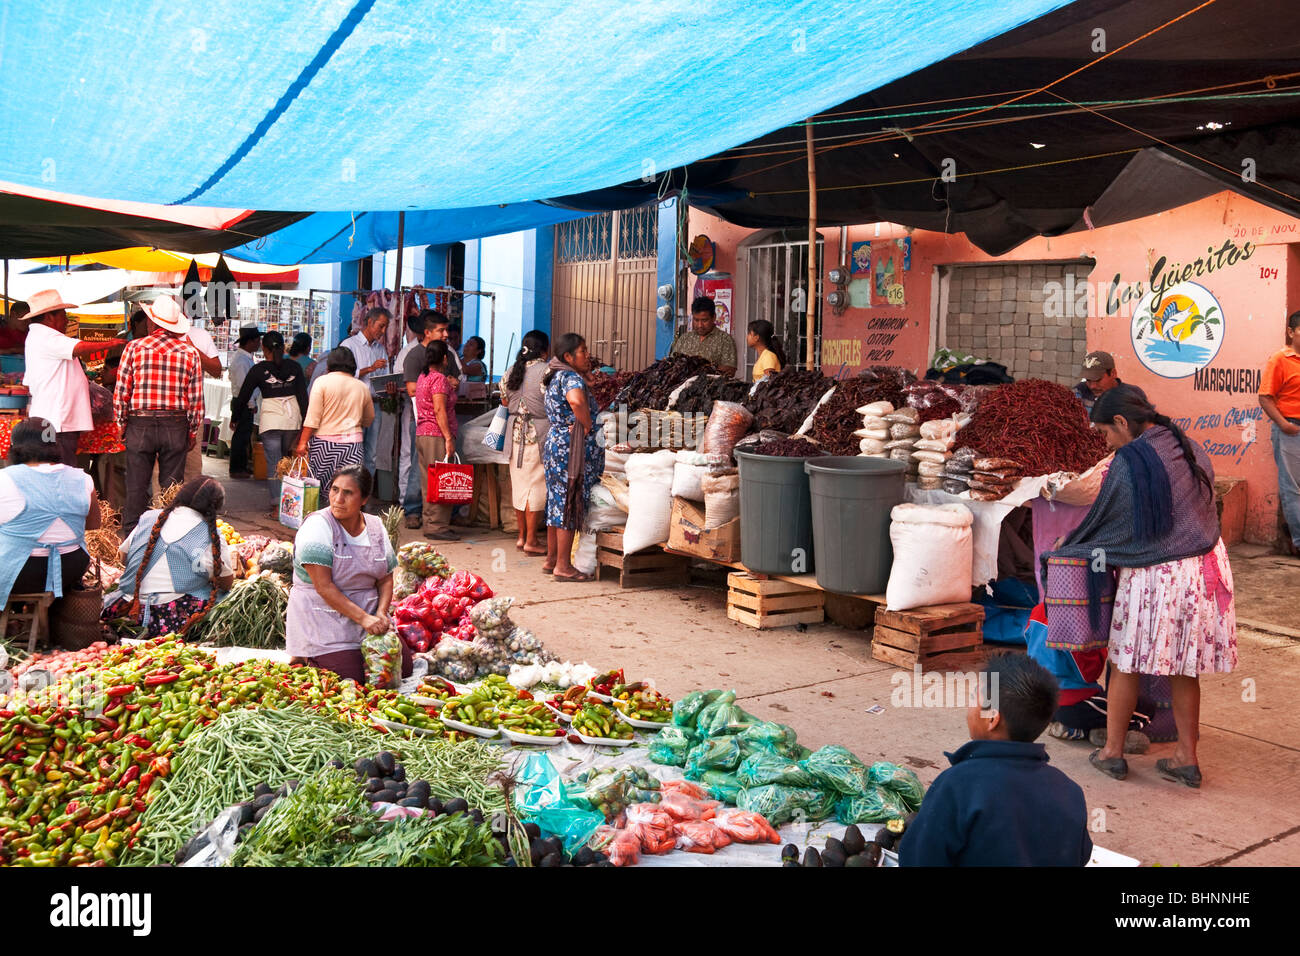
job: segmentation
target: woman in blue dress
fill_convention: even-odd
[[[590,357],[585,340],[577,333],[568,333],[558,338],[543,382],[546,412],[550,425],[543,449],[542,457],[547,489],[547,556],[543,571],[562,581],[591,581],[591,576],[578,572],[570,562],[574,533],[581,528],[589,493],[604,472],[604,451],[594,430],[595,404],[583,376],[590,368]]]

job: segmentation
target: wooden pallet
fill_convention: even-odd
[[[983,607],[976,604],[953,604],[923,607],[905,611],[890,611],[883,607],[877,608],[872,643],[872,655],[874,659],[910,670],[919,664],[923,672],[928,671],[973,669],[982,666],[987,657],[982,638]]]
[[[633,554],[625,554],[623,548],[623,528],[597,532],[597,576],[599,581],[609,577],[617,580],[621,588],[672,586],[683,586],[689,583],[690,559],[679,555],[669,554],[660,547],[646,549]]]
[[[754,628],[763,629],[803,624],[820,623],[824,620],[824,592],[777,580],[760,580],[748,573],[739,572],[728,574],[728,601],[727,612],[730,619]]]

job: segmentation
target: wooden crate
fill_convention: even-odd
[[[923,671],[975,669],[982,666],[987,657],[982,640],[983,607],[976,604],[953,604],[923,607],[905,611],[890,611],[883,607],[877,608],[872,643],[872,658],[910,670],[919,664]]]
[[[622,588],[669,586],[683,586],[689,583],[690,558],[666,553],[660,546],[628,555],[623,552],[623,528],[597,532],[597,579],[614,578]]]
[[[727,612],[730,619],[754,628],[763,629],[803,624],[820,623],[824,620],[824,592],[777,580],[761,580],[748,573],[739,572],[728,574],[728,603]]]

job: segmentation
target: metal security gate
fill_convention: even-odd
[[[772,323],[776,335],[782,340],[790,366],[806,368],[807,338],[807,310],[808,242],[777,242],[746,246],[746,302],[749,321],[764,319]],[[822,268],[824,243],[819,240],[817,246],[817,307],[814,347],[819,367],[822,323]],[[753,364],[746,351],[744,378],[748,381]]]
[[[658,206],[651,205],[634,209],[603,213],[556,225],[552,313],[553,338],[573,331],[585,337],[592,355],[621,370],[638,370],[650,364],[655,358],[655,315],[656,303]]]

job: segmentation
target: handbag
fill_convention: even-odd
[[[310,475],[306,458],[296,456],[283,473],[279,506],[279,522],[289,528],[300,528],[305,517],[316,511],[319,506],[320,482]]]
[[[505,435],[509,414],[507,407],[503,404],[498,406],[491,422],[482,440],[482,444],[491,448],[496,451],[502,451],[505,443]]]
[[[1045,560],[1044,592],[1043,601],[1047,618],[1048,634],[1045,643],[1050,647],[1078,652],[1107,647],[1109,640],[1109,631],[1116,591],[1114,573],[1101,574],[1102,584],[1097,628],[1093,628],[1090,611],[1092,601],[1089,594],[1089,578],[1093,575],[1089,559],[1048,556]]]
[[[428,501],[433,504],[458,505],[472,501],[474,494],[473,464],[460,464],[459,455],[453,455],[451,460],[431,464],[428,468]]]

